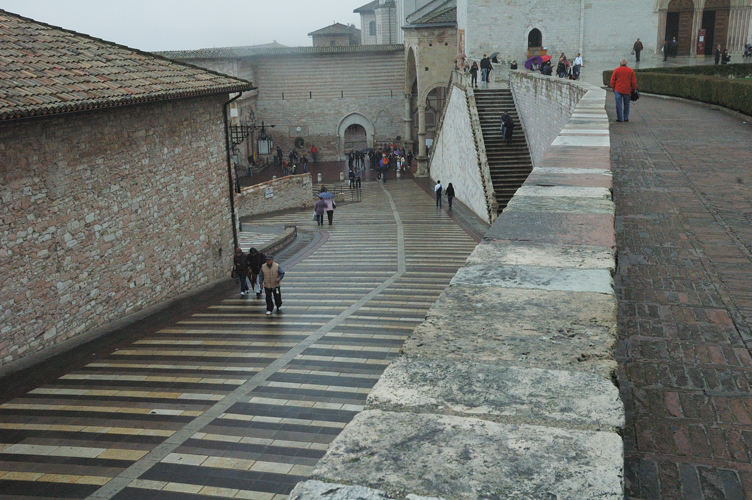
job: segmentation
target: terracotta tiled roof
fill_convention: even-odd
[[[400,44],[390,45],[351,45],[314,47],[310,46],[257,49],[253,47],[239,47],[231,51],[219,51],[219,49],[202,49],[190,51],[181,51],[162,52],[158,54],[181,60],[235,58],[261,56],[277,56],[314,54],[329,54],[353,52],[391,52],[404,50],[404,45]]]
[[[249,82],[185,64],[179,63],[151,54],[38,22],[0,10],[0,120],[49,115],[67,112],[111,107],[151,101],[252,90],[254,86]]]
[[[310,36],[329,35],[347,34],[350,35],[355,35],[359,36],[360,30],[353,26],[347,26],[340,23],[334,23],[334,24],[307,34]]]
[[[247,46],[224,47],[218,48],[207,48],[192,50],[158,51],[153,53],[167,58],[181,60],[198,59],[234,58],[241,57],[245,57],[253,55],[259,50],[269,49],[288,48],[287,46],[274,42],[272,43]]]

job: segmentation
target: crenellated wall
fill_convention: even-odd
[[[612,278],[616,265],[614,206],[611,197],[609,126],[605,109],[606,91],[593,86],[577,84],[583,96],[572,104],[572,113],[539,157],[535,169],[436,302],[369,395],[366,408],[348,424],[313,470],[312,480],[298,484],[291,496],[302,500],[332,498],[401,498],[432,497],[473,500],[481,498],[623,499],[623,442],[620,434],[626,420],[616,381],[615,345],[617,333],[617,306]],[[537,87],[539,99],[529,101],[528,114],[544,114],[552,102],[568,91],[553,85],[539,86],[535,78],[521,74],[517,83],[517,95]]]

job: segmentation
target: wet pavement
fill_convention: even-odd
[[[308,209],[268,216],[262,223],[277,227],[296,225],[298,239],[277,257],[287,272],[282,285],[283,311],[266,317],[263,298],[242,297],[232,281],[84,346],[0,382],[5,391],[0,408],[0,498],[89,498],[126,500],[228,498],[268,500],[285,498],[296,483],[307,477],[332,440],[363,406],[371,387],[475,246],[480,235],[435,205],[432,197],[412,180],[363,183],[362,202],[344,204],[335,211],[334,224],[319,231]]]
[[[617,208],[617,241],[619,260],[616,281],[619,304],[620,339],[617,352],[622,397],[626,405],[627,421],[624,437],[626,460],[626,490],[628,499],[672,499],[703,500],[752,498],[752,357],[749,350],[752,340],[752,209],[752,132],[748,120],[695,104],[645,96],[632,107],[629,123],[611,123],[615,201]],[[611,94],[607,102],[611,121],[615,119]]]

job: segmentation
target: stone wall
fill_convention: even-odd
[[[467,95],[465,87],[453,84],[450,90],[439,134],[434,144],[430,167],[430,176],[435,181],[440,179],[445,187],[451,182],[455,190],[456,198],[461,201],[483,220],[490,223],[490,207],[484,182],[483,169],[488,170],[488,164],[482,162],[477,148],[476,133],[481,133],[479,123],[474,128],[468,101],[472,97]]]
[[[300,175],[288,176],[252,186],[243,188],[241,193],[236,196],[235,202],[238,218],[291,209],[313,207],[315,200],[312,194],[312,181],[310,173]],[[267,189],[271,192],[272,196],[267,198]]]
[[[563,129],[523,185],[414,332],[368,396],[366,408],[347,425],[315,467],[311,480],[298,484],[290,496],[300,500],[342,498],[397,499],[423,497],[475,500],[479,498],[623,500],[623,432],[625,412],[615,383],[617,364],[614,357],[617,329],[617,309],[612,276],[615,270],[614,204],[611,199],[610,151],[604,89],[583,85],[586,92]]]
[[[276,145],[280,145],[287,154],[292,147],[296,137],[303,137],[308,149],[313,142],[319,148],[321,160],[339,160],[343,147],[341,126],[344,121],[355,123],[374,131],[370,144],[390,141],[403,134],[404,92],[404,58],[402,46],[394,49],[369,52],[318,53],[255,57],[254,62],[256,79],[254,83],[259,89],[256,105],[257,122],[263,120],[268,124],[274,124],[276,128],[268,129]]]
[[[227,96],[212,96],[72,115],[0,124],[0,344],[0,358],[4,364],[83,333],[228,275],[233,254],[222,105]]]
[[[534,167],[538,163],[570,118],[582,96],[587,92],[585,84],[524,71],[510,72],[510,85],[518,112],[527,136],[528,143]]]
[[[548,54],[557,58],[563,52],[572,59],[577,52],[582,52],[585,62],[593,59],[617,61],[622,57],[628,56],[637,37],[642,39],[645,49],[641,56],[646,60],[660,57],[658,40],[662,40],[663,33],[659,33],[659,13],[654,0],[635,0],[629,4],[629,14],[622,16],[613,15],[624,6],[615,0],[600,0],[596,2],[576,0],[560,0],[552,2],[533,2],[529,0],[482,0],[474,1],[460,0],[457,7],[465,12],[458,12],[458,28],[466,29],[467,55],[478,60],[486,53],[500,52],[499,60],[510,61],[514,59],[520,62],[527,60],[527,44],[529,32],[534,28],[541,30],[543,46],[548,47]]]

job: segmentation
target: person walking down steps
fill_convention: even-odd
[[[270,315],[276,304],[276,309],[278,314],[282,313],[281,309],[282,301],[280,285],[285,273],[278,263],[275,263],[272,254],[266,257],[266,264],[261,267],[260,274],[260,278],[263,284],[265,293],[267,310],[265,315]]]
[[[261,290],[262,284],[259,278],[261,268],[266,259],[263,253],[259,253],[257,249],[252,247],[249,251],[247,258],[248,275],[250,282],[250,286],[256,291],[256,298],[261,298]],[[247,294],[251,295],[250,289]]]
[[[247,260],[248,256],[242,251],[240,247],[236,247],[233,261],[234,265],[234,274],[240,281],[241,290],[240,295],[244,296],[248,293],[250,295],[248,281],[248,265]]]
[[[445,192],[448,202],[448,207],[451,211],[452,207],[452,202],[455,195],[455,192],[452,183],[449,183]]]
[[[441,184],[440,180],[437,180],[437,183],[434,188],[436,196],[436,206],[440,208],[442,207],[442,198],[443,187]]]

